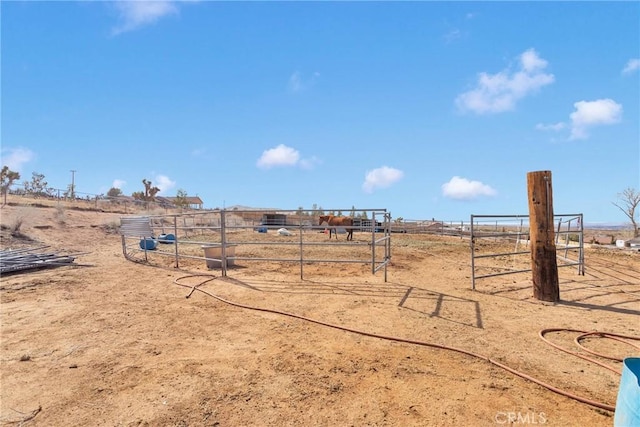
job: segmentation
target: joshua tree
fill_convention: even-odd
[[[45,176],[36,172],[32,172],[32,180],[24,183],[25,189],[26,192],[31,194],[36,197],[45,195],[49,194],[49,190],[47,188],[48,183],[45,180]]]
[[[161,190],[157,187],[152,187],[152,182],[145,179],[142,180],[142,181],[145,187],[145,200],[149,201],[154,199],[156,194]]]
[[[630,187],[618,194],[619,203],[611,202],[617,207],[630,219],[633,229],[634,237],[640,237],[640,230],[637,225],[635,217],[636,208],[640,205],[640,192]]]
[[[13,182],[20,179],[20,173],[12,171],[5,165],[0,172],[0,191],[3,196],[3,206],[7,204],[6,200],[8,191]]]
[[[145,188],[144,192],[140,191],[132,193],[132,197],[137,200],[150,201],[154,200],[155,196],[160,190],[158,187],[152,187],[152,182],[145,179],[143,179],[142,182]]]

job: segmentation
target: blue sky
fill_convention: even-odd
[[[114,186],[127,195],[144,189],[143,178],[162,189],[160,195],[175,196],[179,189],[202,198],[206,208],[241,206],[289,209],[320,207],[326,210],[387,208],[394,218],[468,221],[470,215],[528,214],[527,172],[551,170],[555,213],[584,213],[586,223],[628,223],[626,216],[611,203],[628,186],[640,190],[640,2],[216,2],[212,1],[56,2],[1,2],[1,144],[2,163],[30,181],[33,171],[44,175],[50,187],[66,189],[74,176],[77,193],[104,194]]]

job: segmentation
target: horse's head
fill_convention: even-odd
[[[322,225],[325,221],[326,222],[328,223],[329,217],[328,215],[323,215],[319,216],[319,221],[318,225]]]

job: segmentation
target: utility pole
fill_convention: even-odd
[[[75,174],[76,170],[71,170],[72,176],[70,197],[73,199],[71,200],[75,199]]]

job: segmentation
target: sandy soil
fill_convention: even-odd
[[[558,328],[640,336],[640,252],[587,249],[585,276],[570,268],[560,270],[561,302],[543,303],[532,298],[531,278],[526,273],[480,280],[472,291],[468,241],[457,237],[398,234],[392,236],[392,259],[386,283],[381,273],[371,274],[370,267],[348,264],[308,266],[301,281],[298,266],[252,263],[231,269],[226,279],[200,262],[177,269],[167,266],[150,266],[125,260],[116,227],[122,215],[98,212],[6,206],[1,209],[2,249],[47,244],[47,251],[76,254],[72,265],[4,275],[0,280],[1,359],[0,424],[5,425],[70,426],[489,426],[493,425],[608,426],[613,424],[613,412],[597,405],[615,406],[621,362],[589,354],[586,349],[618,359],[639,353],[638,349],[603,337],[586,337],[579,348],[574,341],[578,332],[562,331],[547,334],[549,341],[612,367],[613,371],[549,345],[538,335],[543,328]],[[22,221],[18,239],[9,232],[18,219]],[[570,395],[557,393],[533,380],[564,390]],[[525,378],[503,368],[500,364],[532,378]]]

